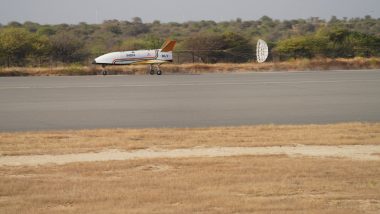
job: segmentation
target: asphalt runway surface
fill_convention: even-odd
[[[363,70],[361,71],[280,72],[219,74],[143,76],[83,76],[61,77],[0,77],[0,131],[64,130],[69,129],[177,127],[199,127],[267,124],[318,124],[344,122],[380,122],[380,70]]]

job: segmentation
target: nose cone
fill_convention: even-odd
[[[94,59],[93,63],[96,64],[113,64],[113,61],[119,57],[120,55],[120,53],[118,52],[111,52],[113,53],[108,53],[100,56]]]

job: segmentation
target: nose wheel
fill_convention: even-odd
[[[151,65],[150,68],[150,73],[149,71],[150,75],[154,75],[155,73],[155,71]]]
[[[103,70],[102,71],[102,75],[104,75],[104,76],[108,74],[108,70],[107,72],[106,67],[105,65],[102,65]]]
[[[149,70],[150,75],[155,75],[153,74],[162,75],[162,72],[159,66],[160,65],[150,65],[150,72]]]

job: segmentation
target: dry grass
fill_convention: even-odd
[[[316,70],[350,69],[380,69],[380,58],[359,58],[347,59],[328,59],[324,58],[291,60],[283,62],[268,62],[263,64],[253,63],[244,63],[240,64],[228,63],[206,64],[171,64],[163,65],[162,68],[165,73],[186,73],[190,74],[209,73],[223,73],[240,71],[293,71]],[[64,75],[93,75],[100,74],[101,67],[91,66],[82,66],[72,65],[74,66],[48,68],[44,67],[40,68],[22,67],[0,68],[0,76],[46,76],[53,75],[57,76]],[[106,69],[110,71],[110,74],[147,74],[147,65],[136,65],[134,66],[111,66]]]
[[[352,161],[336,159],[288,158],[282,156],[259,157],[200,158],[188,159],[163,159],[108,162],[39,167],[0,167],[0,213],[128,213],[317,213],[377,213],[380,209],[380,161]]]
[[[335,158],[292,158],[280,156],[250,156],[205,158],[147,159],[82,163],[75,163],[63,165],[0,167],[0,213],[174,213],[327,213],[377,213],[380,209],[380,161],[358,161]],[[72,153],[116,148],[133,149],[158,147],[167,149],[200,146],[259,146],[305,144],[312,145],[380,144],[380,123],[348,123],[331,125],[273,125],[211,128],[177,129],[130,129],[36,132],[0,133],[0,150],[2,154],[12,155],[19,154],[43,154]]]
[[[380,144],[380,123],[342,123],[344,124],[321,125],[266,125],[234,127],[197,128],[155,129],[107,129],[95,130],[61,131],[31,132],[0,133],[0,154],[7,155],[48,154],[58,154],[86,152],[107,149],[124,149],[128,150],[149,148],[156,147],[163,149],[184,148],[190,148],[198,146],[244,146],[248,147],[257,146],[273,146],[302,144],[307,145],[351,145]]]

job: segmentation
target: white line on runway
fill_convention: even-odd
[[[338,83],[361,82],[380,82],[380,78],[379,80],[336,80],[316,81],[310,80],[312,81],[277,81],[255,82],[202,82],[180,83],[157,84],[153,83],[154,84],[131,84],[109,85],[82,85],[78,86],[74,85],[72,86],[10,86],[0,87],[0,90],[19,89],[55,89],[78,88],[108,88],[131,87],[160,87],[183,86],[199,86],[234,85],[253,85],[276,84],[306,84],[311,83],[309,84],[318,83]]]

